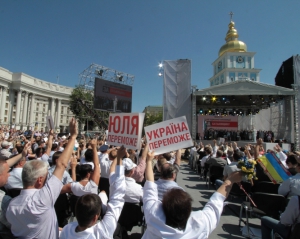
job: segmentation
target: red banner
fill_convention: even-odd
[[[237,128],[238,126],[238,122],[218,121],[207,121],[207,127],[208,125],[208,128],[210,123],[210,127],[220,127],[222,128],[227,127],[225,128],[229,127],[232,128],[230,127]]]

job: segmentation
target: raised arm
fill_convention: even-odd
[[[110,196],[108,204],[108,208],[103,220],[98,223],[97,226],[98,229],[95,234],[95,238],[113,238],[113,234],[117,226],[117,222],[121,213],[124,203],[124,198],[126,186],[125,184],[124,169],[122,165],[122,160],[127,150],[122,146],[117,152],[117,156],[114,160],[111,166],[110,172],[112,173],[110,176]],[[101,223],[105,230],[105,235],[101,234]]]
[[[116,165],[122,165],[123,160],[122,162],[123,157],[126,155],[126,148],[123,146],[119,148],[117,152],[117,156],[112,163],[110,169],[110,174],[115,172],[116,168]]]
[[[150,150],[147,154],[146,165],[146,169],[145,174],[147,182],[148,181],[154,182],[154,175],[152,165],[152,160],[154,157],[154,151],[150,152]]]
[[[226,198],[228,196],[231,189],[234,183],[240,182],[242,178],[242,173],[238,171],[231,173],[224,182],[221,186],[217,191],[217,192],[221,194]]]
[[[74,154],[71,158],[71,164],[70,162],[71,170],[71,177],[74,182],[76,182],[76,169],[77,163],[78,165],[77,159],[75,155]]]
[[[67,168],[68,162],[70,158],[73,151],[74,146],[77,135],[78,134],[77,123],[75,119],[76,118],[72,118],[69,124],[70,138],[66,147],[59,158],[58,158],[56,163],[56,167],[53,173],[59,180],[62,180],[63,174],[66,168]]]
[[[22,153],[15,156],[11,158],[10,158],[7,160],[6,161],[9,167],[11,167],[21,160],[24,156],[25,159],[27,155],[27,150],[31,147],[31,143],[29,141],[24,147]]]
[[[100,174],[100,169],[98,156],[97,151],[97,140],[95,139],[94,138],[91,142],[91,144],[93,152],[93,159],[94,167],[94,171],[91,177],[91,178],[97,186],[99,184]]]
[[[176,163],[179,167],[181,164],[181,149],[178,149],[176,152],[176,158],[174,163]]]
[[[46,154],[49,156],[50,156],[51,148],[52,148],[54,133],[52,128],[49,132],[47,144],[47,147],[45,153]]]
[[[260,138],[256,140],[258,141],[257,142],[255,148],[255,159],[259,158],[260,152],[260,147],[262,144],[262,139]]]
[[[147,154],[149,150],[149,145],[147,142],[142,153],[140,161],[141,160],[146,160]]]

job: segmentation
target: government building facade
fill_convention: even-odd
[[[71,95],[73,88],[41,80],[23,73],[13,73],[6,69],[0,67],[0,125],[14,127],[18,130],[26,130],[33,126],[39,130],[48,130],[46,122],[46,116],[51,115],[53,119],[56,132],[67,132],[70,119],[73,117],[73,113],[69,110],[69,96]]]

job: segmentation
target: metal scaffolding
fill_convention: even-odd
[[[93,63],[88,67],[83,71],[83,72],[79,74],[79,85],[83,86],[88,90],[93,91],[94,89],[95,78],[101,78],[101,79],[110,81],[115,82],[121,84],[132,86],[134,82],[134,76],[124,72],[118,71],[114,69],[110,69],[110,68]]]
[[[105,80],[122,84],[132,86],[134,82],[134,76],[123,72],[119,71],[103,66],[92,63],[92,64],[79,74],[79,86],[83,87],[83,89],[87,91],[93,95],[94,93],[95,78],[99,78]],[[93,106],[93,102],[89,101],[80,100],[79,105],[81,105],[87,115],[87,119],[92,120],[96,123],[100,131],[107,129],[108,123],[109,112],[99,110],[95,110]]]

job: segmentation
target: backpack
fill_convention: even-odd
[[[299,239],[300,237],[300,223],[296,223],[293,228],[293,230],[291,227],[290,236],[287,238],[292,239]],[[299,213],[300,216],[300,196],[298,196]]]

